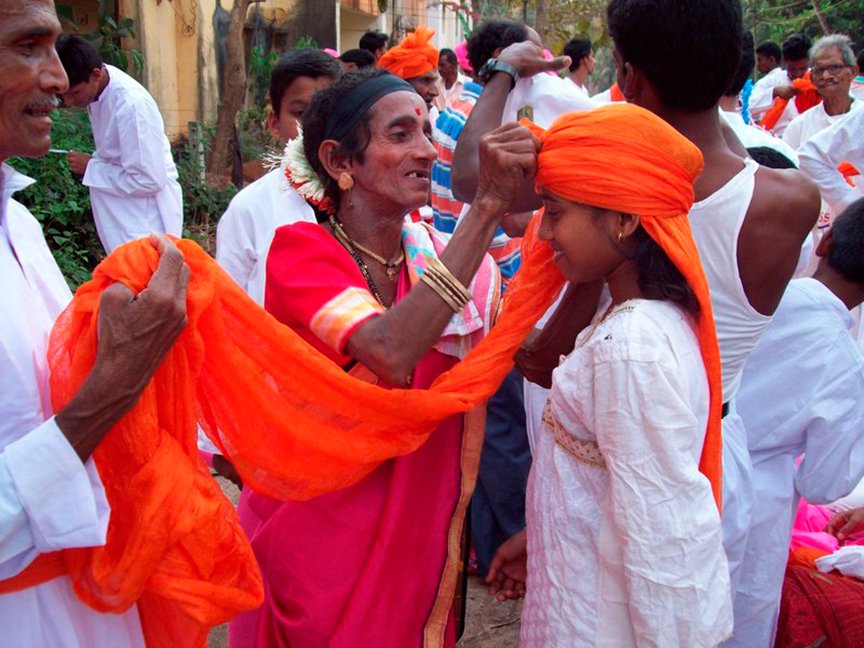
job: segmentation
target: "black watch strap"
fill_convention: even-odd
[[[509,64],[494,58],[490,58],[481,68],[478,74],[479,78],[484,84],[488,82],[495,73],[500,72],[507,74],[511,77],[511,89],[514,87],[519,77],[518,73],[515,67]]]

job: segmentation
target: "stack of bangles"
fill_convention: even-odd
[[[472,298],[471,294],[461,282],[456,278],[438,258],[429,258],[429,263],[420,276],[420,280],[431,288],[455,312],[459,312]]]

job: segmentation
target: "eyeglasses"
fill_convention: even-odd
[[[811,77],[815,78],[823,76],[827,72],[834,76],[838,75],[843,70],[852,66],[844,64],[832,64],[822,67],[815,67],[811,69]]]

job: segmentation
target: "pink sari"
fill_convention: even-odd
[[[423,447],[384,464],[355,486],[304,502],[281,502],[244,489],[239,512],[265,579],[265,601],[261,608],[234,620],[229,629],[231,648],[299,646],[371,646],[401,648],[407,646],[456,646],[453,600],[461,574],[464,517],[477,474],[485,414],[481,409],[445,420]],[[267,310],[295,329],[342,367],[351,360],[343,354],[344,343],[357,326],[383,311],[367,291],[365,281],[348,253],[320,225],[300,224],[278,229],[268,260]],[[466,350],[486,331],[497,301],[498,285],[492,260],[487,259],[473,284],[474,310],[453,318],[437,348],[430,350],[415,368],[412,385],[422,389],[459,360],[454,349]],[[399,279],[396,300],[403,298],[422,271],[424,255],[435,254],[445,243],[421,225],[407,226],[403,240],[408,259]]]

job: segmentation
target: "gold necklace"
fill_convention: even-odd
[[[330,215],[329,221],[335,235],[342,243],[362,252],[385,267],[387,276],[390,281],[395,281],[398,275],[399,267],[403,262],[405,258],[404,250],[400,247],[398,254],[392,260],[388,260],[362,245],[348,235],[340,221],[334,215]]]

